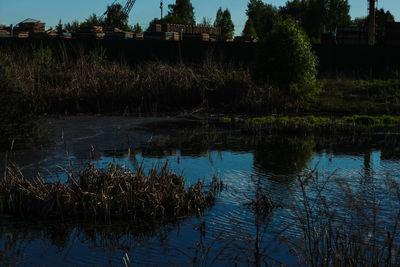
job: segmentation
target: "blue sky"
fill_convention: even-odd
[[[15,24],[29,17],[37,19],[46,22],[46,26],[55,26],[61,18],[63,23],[75,20],[82,21],[93,13],[100,15],[105,11],[107,4],[111,4],[114,0],[15,0],[11,1],[7,0],[0,0],[0,24]],[[248,0],[191,0],[195,9],[196,19],[199,23],[203,17],[208,17],[214,20],[216,12],[219,7],[228,8],[231,12],[233,21],[236,28],[236,35],[240,34],[246,20],[245,12]],[[159,0],[137,0],[130,17],[129,22],[131,24],[140,23],[144,28],[152,18],[160,16]],[[351,7],[350,13],[352,17],[356,17],[365,16],[367,12],[367,0],[349,0]],[[400,0],[378,0],[378,8],[389,9],[398,21],[400,18]],[[287,0],[264,0],[264,2],[279,6],[285,4]],[[176,2],[173,0],[164,0],[165,9],[164,14],[167,10],[167,5]],[[119,0],[117,1],[124,4],[126,0]]]

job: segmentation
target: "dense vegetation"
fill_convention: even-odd
[[[306,35],[298,25],[291,19],[280,20],[275,23],[269,33],[261,41],[257,58],[255,70],[256,77],[285,91],[286,94],[298,99],[302,99],[314,96],[318,89],[316,77],[317,73],[317,59],[311,49],[311,45]]]
[[[113,4],[108,6],[104,16],[100,17],[95,14],[90,15],[84,22],[80,23],[76,21],[62,25],[61,20],[60,21],[56,28],[59,33],[66,32],[74,33],[81,27],[87,27],[100,26],[112,28],[118,28],[125,31],[134,30],[134,27],[130,27],[128,24],[128,16],[123,13],[123,7],[119,4]]]
[[[247,12],[248,18],[243,34],[249,37],[258,37],[260,41],[256,64],[245,67],[207,60],[199,64],[171,64],[163,62],[146,62],[133,66],[107,59],[107,52],[100,48],[70,59],[65,52],[64,57],[56,57],[51,49],[45,46],[0,51],[0,105],[1,145],[27,134],[32,127],[32,118],[43,114],[110,113],[123,114],[157,112],[210,112],[233,113],[232,117],[222,117],[221,122],[226,124],[239,123],[246,130],[262,134],[270,130],[307,131],[349,131],[390,130],[399,131],[400,123],[400,110],[399,77],[383,80],[318,79],[317,67],[318,61],[311,48],[310,39],[318,40],[324,31],[334,31],[337,27],[351,24],[347,0],[326,0],[322,1],[302,0],[288,1],[285,7],[278,9],[259,0],[250,0]],[[92,165],[76,177],[70,172],[66,183],[46,183],[40,179],[32,180],[22,176],[18,170],[7,168],[0,184],[0,214],[38,218],[83,218],[93,221],[110,221],[114,219],[145,220],[158,224],[171,218],[199,215],[214,203],[214,194],[222,185],[214,180],[209,191],[205,190],[200,182],[187,188],[182,177],[169,172],[165,166],[159,173],[153,170],[146,176],[140,169],[135,172],[128,171],[117,165],[105,170],[98,170]],[[396,265],[398,259],[391,256],[393,252],[398,253],[396,243],[396,229],[388,231],[391,222],[397,226],[399,215],[379,232],[375,203],[370,211],[362,198],[350,191],[343,190],[351,213],[349,217],[343,217],[319,194],[326,188],[319,184],[318,177],[313,173],[308,176],[298,176],[297,184],[303,193],[298,206],[287,208],[294,213],[293,219],[303,235],[302,244],[289,244],[301,264],[314,266],[325,265],[353,265],[359,262],[364,265]],[[93,15],[82,24],[75,23],[66,26],[72,30],[80,26],[104,25],[128,30],[127,17],[122,14],[120,5],[111,5],[104,20]],[[175,4],[169,6],[170,11],[162,21],[174,23],[195,24],[194,10],[189,0],[177,0]],[[259,189],[249,205],[256,215],[267,219],[279,206]],[[231,39],[234,29],[229,10],[218,9],[215,25],[221,27],[223,37]],[[292,173],[305,164],[315,143],[307,139],[302,149],[303,153],[288,172]],[[394,197],[399,197],[399,184],[388,177],[388,190]],[[314,186],[316,200],[305,193],[308,186]],[[261,148],[254,153],[256,162],[268,150]],[[383,12],[381,24],[392,21],[390,15]],[[260,250],[253,253],[255,266],[259,266]],[[369,224],[354,225],[352,219],[358,222],[369,219]],[[281,157],[271,154],[267,159],[281,161]],[[64,31],[61,21],[57,30]],[[256,113],[264,116],[247,118]],[[135,31],[141,32],[140,26],[136,24]],[[364,233],[371,233],[368,242]],[[366,216],[366,210],[375,217]],[[271,145],[280,146],[275,140]],[[242,112],[246,116],[235,116]]]
[[[117,165],[104,170],[97,169],[92,161],[89,168],[80,172],[77,176],[70,169],[67,182],[47,183],[40,178],[24,177],[19,170],[12,167],[7,168],[5,175],[0,182],[0,214],[6,214],[24,218],[42,218],[64,220],[83,218],[88,221],[95,221],[109,222],[113,219],[117,219],[139,223],[158,224],[190,215],[201,215],[204,210],[214,204],[215,194],[224,185],[214,179],[208,190],[204,190],[204,185],[200,181],[186,189],[183,177],[170,172],[165,164],[161,170],[152,169],[147,175],[141,168],[133,172]]]
[[[1,51],[0,67],[2,71],[0,75],[3,96],[2,143],[7,144],[15,137],[25,136],[27,131],[32,127],[33,117],[48,114],[107,113],[128,114],[156,112],[198,112],[243,113],[249,115],[260,115],[277,114],[281,116],[300,115],[306,113],[321,114],[372,115],[379,114],[400,115],[400,98],[398,94],[399,80],[393,75],[391,79],[357,80],[349,78],[341,79],[315,79],[315,58],[303,33],[291,21],[283,21],[274,26],[271,36],[276,35],[260,46],[273,46],[277,51],[275,55],[282,57],[270,58],[268,54],[258,57],[259,61],[258,69],[219,62],[211,58],[197,64],[172,64],[160,61],[145,62],[133,65],[128,65],[122,61],[117,62],[108,58],[105,50],[100,48],[69,57],[67,51],[54,51],[47,47],[38,45],[26,48],[16,46],[5,48]],[[280,42],[284,42],[297,52],[289,58],[281,51]],[[290,73],[276,71],[280,69],[291,69]],[[293,39],[292,33],[298,34],[299,38]],[[295,58],[298,64],[291,64]],[[280,32],[288,35],[277,34]]]
[[[33,47],[28,49],[18,49],[1,52],[10,60],[2,65],[13,73],[15,77],[10,77],[15,84],[19,84],[20,94],[27,92],[32,107],[30,111],[37,114],[50,113],[79,113],[83,112],[96,113],[176,112],[199,108],[203,109],[212,108],[231,110],[236,109],[244,111],[259,108],[258,102],[265,93],[265,89],[252,82],[251,73],[248,69],[225,65],[210,61],[206,61],[200,64],[189,65],[181,64],[173,65],[163,62],[146,62],[133,66],[129,66],[124,63],[116,62],[107,59],[106,52],[102,49],[92,51],[86,55],[80,55],[75,61],[69,58],[57,59],[48,47]],[[24,96],[13,95],[17,99]]]
[[[348,0],[290,0],[285,2],[285,6],[277,7],[259,0],[249,0],[248,7],[246,13],[248,17],[242,35],[249,37],[251,36],[256,37],[263,38],[272,27],[277,18],[293,18],[303,29],[314,43],[319,43],[322,33],[336,32],[341,27],[352,26],[356,26],[361,29],[365,29],[367,22],[367,18],[365,17],[351,19],[350,14],[350,6]],[[378,36],[388,23],[394,22],[394,16],[388,11],[381,9],[376,11],[376,19]]]
[[[57,55],[48,47],[34,46],[29,49],[11,48],[1,50],[0,61],[3,109],[1,137],[2,143],[6,144],[15,137],[25,135],[34,115],[61,113],[109,113],[174,112],[190,111],[257,114],[300,114],[310,112],[316,113],[377,114],[398,114],[400,110],[399,100],[397,96],[398,80],[395,76],[388,80],[350,80],[328,79],[318,79],[318,61],[311,47],[310,38],[319,38],[322,33],[350,23],[348,0],[326,0],[322,1],[302,0],[289,1],[280,9],[259,0],[250,0],[246,13],[248,17],[243,34],[250,37],[258,37],[260,41],[255,63],[244,67],[207,58],[203,63],[174,65],[160,61],[146,62],[129,66],[122,60],[117,62],[107,57],[107,52],[101,48],[83,52],[71,59],[66,51],[58,51]],[[87,27],[98,25],[117,27],[125,30],[129,29],[127,16],[123,14],[121,5],[113,4],[107,8],[104,19],[93,14],[83,23],[74,22],[63,27],[61,20],[57,28],[61,32],[82,26]],[[195,24],[195,12],[190,0],[178,0],[170,6],[164,22]],[[220,8],[217,13],[214,25],[220,27],[224,38],[232,37],[234,29],[229,10]],[[380,9],[377,14],[380,25],[393,21],[391,14]],[[134,32],[142,32],[140,25],[135,25]],[[203,19],[205,24],[211,24],[207,19]]]

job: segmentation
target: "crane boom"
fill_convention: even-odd
[[[134,4],[135,4],[136,0],[128,0],[123,9],[123,12],[127,17],[131,11]]]
[[[128,17],[130,12],[131,12],[132,8],[136,1],[137,0],[127,0],[126,4],[125,5],[122,9],[122,13],[127,17]],[[100,17],[100,20],[104,18],[104,16],[106,16],[108,12],[108,10],[106,10],[104,14]],[[116,1],[118,0],[114,0],[113,5]]]

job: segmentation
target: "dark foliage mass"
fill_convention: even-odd
[[[315,95],[318,90],[316,75],[317,73],[317,59],[312,50],[308,38],[301,28],[292,20],[280,20],[275,23],[270,32],[263,40],[259,48],[259,54],[257,58],[257,63],[255,71],[258,78],[270,83],[274,84],[278,87],[286,91],[288,94],[298,98],[304,98]]]
[[[323,0],[319,1],[311,0],[296,0],[292,1],[288,1],[285,6],[280,9],[280,14],[285,17],[289,16],[295,19],[304,29],[307,34],[312,38],[319,38],[323,32],[335,32],[340,27],[350,25],[351,21],[350,14],[349,16],[350,6],[347,0]]]
[[[168,15],[164,18],[164,22],[179,24],[195,25],[195,20],[194,9],[192,5],[190,0],[176,0],[176,3],[168,6],[169,10]]]
[[[233,38],[234,34],[234,25],[232,21],[230,12],[227,8],[224,12],[221,7],[217,12],[216,17],[214,24],[215,27],[219,27],[221,30],[221,36],[224,38]]]

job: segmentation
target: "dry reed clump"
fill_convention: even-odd
[[[183,177],[168,171],[167,164],[158,172],[154,167],[146,176],[142,169],[132,172],[119,166],[112,166],[108,169],[97,169],[92,165],[79,173],[79,177],[75,178],[70,172],[68,182],[47,183],[41,178],[29,180],[13,168],[8,167],[5,177],[0,181],[0,213],[26,218],[31,217],[50,218],[63,220],[68,219],[83,219],[91,221],[109,221],[113,219],[141,222],[145,221],[154,222],[173,221],[189,215],[201,215],[205,209],[213,205],[215,198],[215,194],[222,186],[214,179],[208,190],[205,190],[205,186],[200,182],[185,189]]]
[[[201,77],[191,67],[181,64],[173,66],[162,62],[148,62],[138,66],[133,71],[137,74],[138,79],[135,85],[137,89],[138,93],[142,100],[139,104],[146,110],[156,111],[159,110],[172,110],[178,107],[183,108],[194,108],[202,104],[204,100],[204,95],[202,91]]]
[[[255,85],[248,69],[219,64],[209,61],[196,65],[177,64],[173,65],[161,61],[151,62],[146,62],[133,66],[129,66],[122,62],[114,62],[107,59],[104,53],[93,51],[87,55],[82,53],[72,60],[67,57],[55,57],[51,49],[44,47],[35,47],[31,49],[20,49],[14,52],[10,50],[5,53],[12,63],[9,67],[15,71],[18,82],[24,85],[30,96],[36,113],[104,113],[180,111],[184,109],[212,108],[217,109],[252,111],[265,109],[265,102],[269,94],[266,89]]]
[[[45,82],[42,84],[44,107],[62,113],[64,108],[70,112],[121,112],[125,111],[136,112],[174,111],[183,109],[231,107],[237,109],[260,108],[263,95],[262,89],[253,84],[248,70],[241,70],[229,71],[220,66],[190,66],[181,64],[173,65],[162,62],[147,62],[133,68],[112,62],[102,63],[97,62],[91,63],[83,60],[78,66],[62,72],[56,77],[51,73],[41,79]]]

